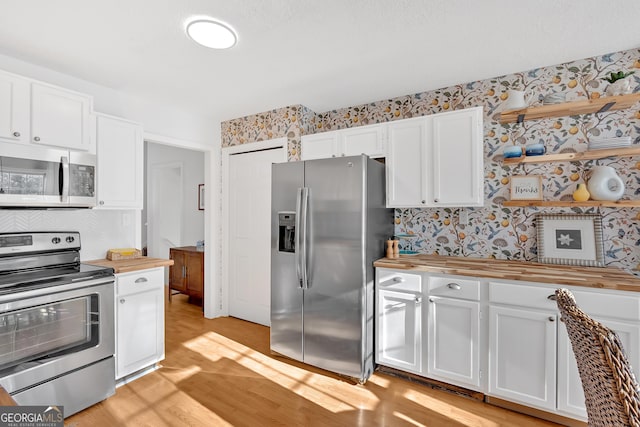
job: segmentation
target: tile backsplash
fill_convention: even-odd
[[[625,157],[578,162],[505,165],[501,162],[503,149],[508,146],[541,143],[549,153],[585,151],[591,137],[629,136],[634,144],[640,144],[640,103],[629,109],[592,114],[529,121],[501,125],[497,119],[510,89],[525,91],[529,105],[540,105],[545,97],[553,95],[568,101],[603,97],[608,83],[603,78],[616,71],[636,71],[629,79],[634,92],[640,91],[640,49],[633,49],[502,76],[316,114],[302,105],[282,108],[222,123],[222,147],[286,136],[289,140],[289,156],[291,161],[299,159],[300,139],[302,135],[409,118],[482,105],[484,112],[484,147],[485,205],[481,208],[465,208],[460,222],[461,209],[439,208],[395,209],[396,234],[412,233],[416,237],[401,241],[402,247],[424,253],[436,253],[444,255],[536,261],[537,257],[535,217],[536,213],[598,213],[602,215],[605,264],[637,273],[640,268],[640,208],[511,208],[502,206],[502,202],[509,199],[510,177],[514,175],[541,175],[543,179],[543,196],[549,200],[568,200],[579,183],[585,182],[585,173],[594,165],[612,165],[624,181],[626,188],[624,198],[637,199],[640,192],[640,159]],[[448,179],[457,179],[454,171]]]
[[[130,210],[123,211],[117,210],[80,209],[76,210],[0,210],[0,232],[64,231],[80,231],[81,243],[81,261],[104,258],[109,248],[135,247],[134,235],[135,236],[136,211]]]

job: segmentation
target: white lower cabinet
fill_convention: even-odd
[[[423,311],[421,274],[407,274],[379,269],[377,281],[376,318],[377,343],[376,356],[376,363],[418,374],[422,373],[422,350],[423,344],[422,333]]]
[[[489,394],[495,396],[548,410],[554,410],[556,405],[556,333],[557,317],[555,313],[491,305],[489,309],[490,329],[489,338]]]
[[[480,365],[480,298],[479,281],[443,276],[433,276],[429,278],[428,334],[428,354],[426,375],[431,378],[476,390],[480,389],[481,370]]]
[[[164,358],[164,267],[117,274],[116,275],[116,380],[157,363]]]
[[[584,396],[575,358],[565,327],[561,321],[555,298],[556,288],[566,287],[573,293],[580,309],[618,333],[636,375],[640,379],[640,293],[519,281],[491,280],[480,277],[467,277],[376,268],[376,363],[484,393],[489,396],[546,411],[557,415],[586,421]]]

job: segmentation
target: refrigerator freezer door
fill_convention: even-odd
[[[308,287],[304,292],[304,362],[325,369],[355,378],[363,379],[364,351],[363,347],[365,330],[365,278],[364,255],[366,156],[305,161],[305,185],[308,189],[307,250]]]
[[[296,198],[304,184],[304,162],[290,162],[281,164],[274,164],[272,168],[271,263],[271,313],[270,344],[271,350],[299,361],[303,361],[303,290],[300,286],[296,273],[296,253],[279,251],[278,212],[291,212],[296,210]],[[295,251],[300,250],[296,246]],[[300,216],[297,212],[296,218]]]

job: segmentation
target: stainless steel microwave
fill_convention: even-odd
[[[96,182],[96,156],[92,154],[61,149],[52,149],[35,146],[12,144],[0,144],[0,208],[17,207],[90,207],[96,206],[95,186]]]

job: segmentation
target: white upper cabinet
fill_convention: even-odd
[[[92,98],[86,95],[49,85],[34,82],[31,86],[31,143],[66,148],[74,150],[93,151],[90,129],[90,113],[92,109]]]
[[[332,131],[330,132],[325,132],[317,134],[302,136],[301,143],[301,160],[307,160],[325,158],[335,157],[338,152],[338,131]]]
[[[29,80],[11,74],[0,72],[0,141],[25,143],[29,143]]]
[[[427,163],[430,153],[430,146],[427,142],[431,124],[430,120],[424,117],[411,119],[390,123],[387,130],[389,138],[388,153],[386,160],[387,207],[403,207],[426,206],[428,197],[430,197],[430,176],[427,169],[422,166]]]
[[[435,206],[482,206],[484,198],[482,128],[482,107],[467,109],[432,115],[432,140],[433,146],[431,166],[433,173],[433,202]]]
[[[372,125],[364,126],[303,136],[301,144],[301,160],[307,160],[324,158],[348,156],[365,154],[373,158],[384,157],[386,153],[385,134],[385,125],[377,125]]]
[[[141,125],[122,119],[101,114],[96,114],[97,173],[97,208],[126,208],[143,209],[143,131]]]
[[[484,201],[482,129],[482,107],[472,108],[399,121],[388,125],[389,136],[387,166],[387,207],[447,207],[482,206]]]

